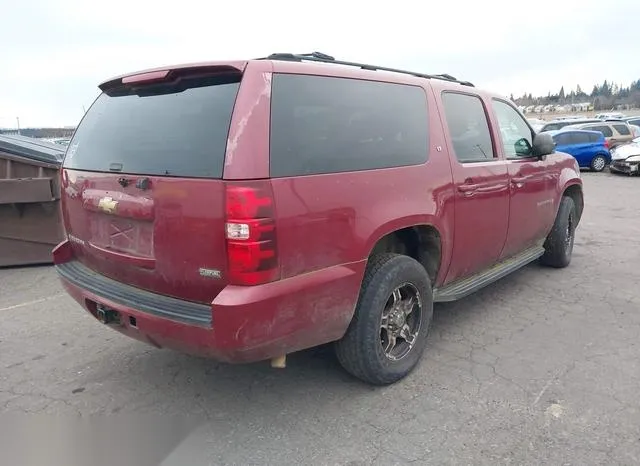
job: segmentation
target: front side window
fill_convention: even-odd
[[[428,158],[428,117],[426,95],[421,87],[391,83],[332,77],[286,74],[273,74],[271,104],[270,173],[272,177],[286,177],[377,169],[423,164]]]
[[[483,103],[479,97],[470,95],[450,92],[444,92],[442,97],[448,129],[452,142],[456,158],[462,163],[486,161],[495,159],[495,155],[488,123]]]
[[[497,117],[502,139],[503,148],[506,158],[528,157],[532,155],[533,151],[533,135],[531,130],[522,116],[510,105],[500,100],[493,100],[493,107]]]

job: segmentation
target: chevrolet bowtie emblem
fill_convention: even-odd
[[[104,212],[110,214],[115,212],[118,203],[119,202],[114,200],[110,197],[105,197],[100,199],[98,204],[98,208]]]

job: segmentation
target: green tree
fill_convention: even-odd
[[[608,80],[604,80],[603,84],[600,86],[599,91],[599,95],[605,96],[606,97],[610,97],[612,94],[611,90],[612,92],[611,85],[606,81]]]

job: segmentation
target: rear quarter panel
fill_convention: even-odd
[[[449,206],[454,201],[447,187],[450,181],[450,173],[447,167],[436,161],[431,161],[423,166],[305,177],[272,180],[278,212],[278,236],[282,278],[293,276],[336,265],[360,261],[366,259],[377,241],[390,232],[413,225],[432,225],[440,232],[443,251],[449,251],[453,225],[452,210]]]

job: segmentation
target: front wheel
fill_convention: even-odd
[[[369,262],[352,322],[343,338],[335,344],[337,358],[348,372],[366,382],[376,385],[385,385],[398,381],[410,373],[419,361],[426,345],[427,336],[433,313],[433,300],[430,279],[424,267],[417,261],[407,256],[392,254],[382,254],[372,258]]]
[[[575,230],[577,226],[577,218],[575,204],[572,198],[563,195],[554,225],[544,244],[545,252],[541,259],[542,263],[549,266],[557,268],[563,268],[568,266],[571,260],[574,243]]]
[[[606,166],[607,161],[605,157],[601,155],[597,155],[592,159],[591,164],[591,169],[596,172],[600,172],[603,171]]]

